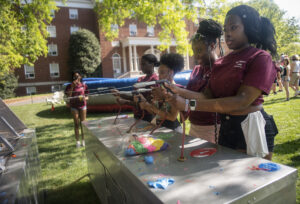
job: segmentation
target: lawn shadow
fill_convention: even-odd
[[[276,98],[268,100],[266,100],[263,104],[264,106],[269,105],[271,105],[275,103],[282,103],[287,102],[285,97],[281,98]],[[291,97],[290,100],[296,100],[300,99],[300,97]]]
[[[78,182],[63,186],[56,189],[45,189],[46,191],[45,200],[45,204],[54,204],[52,203],[59,204],[71,203],[82,204],[97,204],[97,203],[101,204],[101,203],[95,192],[91,183],[89,179],[85,177],[85,179]]]
[[[48,118],[65,119],[69,118],[71,119],[70,109],[68,107],[64,106],[57,106],[52,112],[51,108],[41,111],[36,114],[39,117],[44,118]]]
[[[294,153],[298,151],[299,151],[300,143],[300,137],[299,139],[285,142],[285,143],[280,144],[276,144],[274,148],[274,152],[277,154],[287,154]]]

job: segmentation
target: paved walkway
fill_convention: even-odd
[[[34,95],[30,97],[22,98],[5,99],[4,102],[9,106],[16,106],[29,104],[46,102],[46,98],[51,98],[53,95],[53,93],[51,93],[46,95],[40,96],[34,96]]]

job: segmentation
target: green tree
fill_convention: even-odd
[[[79,31],[72,33],[71,38],[70,36],[69,55],[69,65],[72,71],[79,71],[85,76],[90,76],[99,66],[101,62],[100,53],[100,44],[94,33],[88,30],[84,29],[80,29]]]
[[[188,33],[186,30],[186,24],[185,20],[189,20],[196,22],[198,13],[204,11],[203,9],[199,9],[195,5],[197,2],[198,6],[204,6],[203,1],[199,0],[98,0],[96,3],[95,10],[98,15],[98,21],[100,29],[105,33],[105,37],[109,40],[112,40],[118,36],[119,30],[110,29],[112,25],[124,26],[124,19],[136,19],[147,24],[147,25],[152,26],[159,24],[162,28],[159,34],[160,41],[163,42],[159,49],[164,50],[171,44],[171,38],[174,37],[177,43],[177,51],[183,54],[189,51],[191,54],[191,47],[189,44]]]
[[[47,39],[48,33],[46,27],[51,21],[52,19],[50,15],[52,10],[56,10],[55,2],[50,0],[1,0],[0,3],[0,70],[0,76],[4,76],[9,73],[12,73],[11,70],[18,68],[23,64],[27,64],[32,65],[37,60],[39,56],[47,56]]]
[[[18,80],[16,76],[12,73],[7,73],[9,74],[5,74],[1,76],[0,77],[0,98],[4,99],[13,97],[15,96],[14,92],[18,85]]]

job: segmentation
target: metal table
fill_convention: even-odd
[[[149,123],[141,121],[132,133],[126,133],[130,125],[134,123],[134,118],[119,119],[117,124],[113,125],[114,117],[107,117],[100,120],[84,121],[84,129],[86,141],[86,149],[88,168],[91,180],[95,190],[102,203],[135,203],[139,204],[152,203],[170,203],[174,204],[179,203],[183,204],[188,203],[265,203],[296,203],[296,190],[295,186],[297,178],[297,169],[280,164],[280,170],[273,172],[268,172],[260,170],[252,170],[253,165],[256,166],[261,163],[270,162],[260,158],[254,157],[220,146],[210,143],[200,139],[187,136],[185,142],[185,157],[188,159],[184,162],[180,162],[176,160],[180,156],[181,134],[177,133],[165,128],[161,128],[155,131],[154,135],[165,140],[171,146],[167,150],[149,154],[154,157],[154,164],[148,165],[143,162],[144,155],[128,157],[124,155],[124,150],[128,146],[130,137],[134,134],[140,135],[149,133]],[[169,186],[166,190],[158,189],[152,189],[147,186],[147,181],[165,177],[174,179],[175,183]],[[196,158],[190,156],[189,153],[193,150],[208,147],[212,147],[217,149],[216,153],[208,157]]]
[[[6,169],[0,176],[0,203],[7,204],[12,204],[16,203],[20,204],[43,203],[44,201],[43,193],[39,187],[40,169],[40,165],[39,161],[37,144],[35,130],[29,129],[25,129],[23,132],[24,136],[21,137],[17,142],[15,146],[14,157],[10,156],[3,158],[6,162]]]

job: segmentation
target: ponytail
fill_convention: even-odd
[[[240,5],[229,10],[226,16],[233,15],[239,16],[241,19],[244,26],[244,31],[249,43],[254,45],[258,48],[266,50],[269,50],[272,55],[275,56],[277,55],[277,46],[275,38],[275,31],[274,27],[268,18],[264,17],[260,17],[259,13],[253,8],[249,6],[245,5]]]
[[[272,56],[276,56],[277,54],[277,46],[275,38],[274,39],[275,34],[275,30],[273,25],[268,18],[264,17],[261,17],[261,28],[260,39],[261,39],[260,43],[257,43],[257,47],[265,50],[269,50],[270,51]]]

